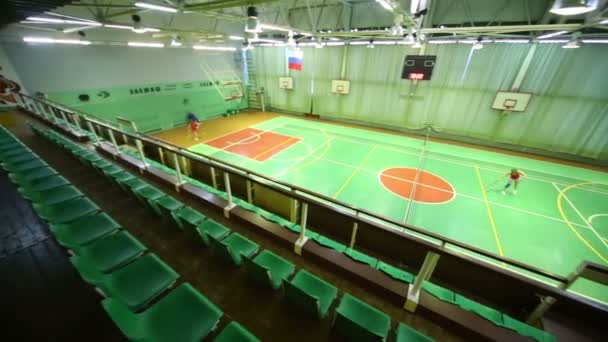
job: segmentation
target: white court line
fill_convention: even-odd
[[[419,153],[411,152],[405,149],[412,149],[409,147],[397,148],[385,145],[372,143],[363,142],[347,138],[334,136],[333,139],[349,142],[361,145],[371,145],[382,149],[399,152],[405,154],[419,156]],[[475,164],[459,161],[449,159],[431,155],[428,155],[426,158],[442,161],[474,168]],[[567,186],[576,183],[565,183],[553,180],[548,178],[528,176],[525,178],[536,180],[547,183],[554,183]],[[481,166],[478,168],[498,173],[503,173],[506,171],[485,166]],[[600,190],[582,187],[579,189],[608,195],[608,193]],[[283,127],[283,129],[297,131],[295,128]],[[321,134],[314,132],[307,132],[311,134],[320,136]],[[529,171],[540,172],[532,169],[526,169]],[[605,183],[596,182],[603,185]],[[576,178],[575,181],[579,181]]]
[[[608,214],[593,214],[595,215],[591,215],[588,219],[588,222],[591,223],[592,223],[592,220],[597,217],[608,217]]]
[[[563,197],[575,211],[583,221],[592,231],[602,243],[606,248],[608,248],[608,244],[601,235],[597,233],[597,232],[593,227],[585,218],[581,213],[574,205],[566,195],[565,193],[561,192],[562,190],[554,183],[553,182],[554,187],[561,193]]]
[[[245,142],[246,139],[247,141],[247,138],[236,142],[227,141],[228,144],[235,145],[245,145],[254,143],[260,140],[261,136],[264,133],[260,134],[259,133],[257,134],[252,135],[248,138],[254,137],[257,139],[253,139],[255,140]]]

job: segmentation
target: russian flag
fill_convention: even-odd
[[[300,49],[289,49],[288,52],[288,69],[293,70],[297,70],[301,71],[302,70],[303,58],[303,51]]]

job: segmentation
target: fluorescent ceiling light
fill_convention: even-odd
[[[550,40],[539,40],[538,43],[566,43],[569,41],[565,39],[552,39]]]
[[[326,42],[325,44],[328,46],[344,46],[345,44],[345,42],[339,42],[334,41],[330,42]]]
[[[83,21],[77,20],[67,20],[51,18],[38,17],[32,16],[34,17],[29,17],[25,19],[28,21],[51,24],[70,24],[88,26],[101,26],[102,24],[98,22],[81,20]]]
[[[608,19],[603,19],[605,20],[602,20],[598,23],[601,24],[608,24]]]
[[[502,39],[500,40],[496,40],[493,42],[500,43],[528,43],[531,41],[528,39]]]
[[[272,25],[266,24],[261,24],[258,26],[262,29],[279,31],[290,32],[291,30],[291,29],[280,27]]]
[[[175,13],[179,11],[175,8],[166,6],[157,5],[144,2],[136,2],[135,5],[136,7],[154,10],[165,12]]]
[[[23,40],[24,42],[33,43],[56,44],[82,45],[89,45],[92,43],[89,41],[84,40],[66,39],[56,39],[44,37],[24,37]]]
[[[183,44],[175,39],[172,39],[170,45],[174,47],[178,47],[183,45]]]
[[[197,50],[201,50],[220,51],[235,51],[238,50],[234,47],[223,47],[209,46],[199,45],[195,45],[194,44],[193,49]]]
[[[544,39],[553,37],[568,33],[568,31],[558,31],[556,32],[548,33],[537,37],[537,39]]]
[[[104,24],[103,27],[111,28],[120,29],[132,30],[133,28],[132,26],[120,25],[108,24]]]
[[[377,0],[375,1],[381,5],[381,6],[387,10],[392,11],[393,11],[394,8],[390,0]]]
[[[353,41],[348,44],[350,45],[367,45],[370,43],[367,41]]]
[[[376,45],[396,45],[397,43],[397,41],[375,41],[371,44]]]
[[[119,29],[130,30],[137,33],[156,32],[160,32],[161,30],[160,29],[143,27],[141,28],[136,28],[132,26],[113,24],[103,24],[103,27],[110,28]]]
[[[229,39],[234,40],[244,40],[244,37],[231,35],[230,34]]]
[[[559,15],[568,16],[581,14],[593,11],[597,8],[597,0],[555,0],[553,7],[548,11],[554,14]]]
[[[566,44],[562,46],[562,48],[569,49],[575,49],[580,47],[580,46],[577,39],[571,39],[571,40],[566,43]]]
[[[163,48],[165,44],[159,43],[140,42],[128,42],[128,44],[126,45],[133,47],[144,47],[159,48]]]
[[[593,43],[604,44],[608,44],[608,39],[583,39],[582,42],[585,43]]]
[[[278,40],[268,39],[267,39],[260,38],[255,41],[259,42],[274,43],[280,44],[278,43],[283,43],[283,42]]]
[[[432,44],[440,45],[445,44],[453,44],[458,42],[455,40],[431,40],[427,43]]]

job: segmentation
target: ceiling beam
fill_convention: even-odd
[[[215,1],[186,5],[185,4],[184,9],[191,10],[201,11],[208,10],[214,10],[233,7],[246,6],[272,2],[276,2],[279,0],[217,0]]]

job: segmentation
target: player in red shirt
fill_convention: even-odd
[[[513,194],[516,195],[517,193],[517,189],[518,185],[525,173],[517,169],[512,169],[511,172],[505,175],[509,177],[507,183],[503,189],[501,194],[505,195],[506,194],[506,190],[512,185],[513,185]]]
[[[190,124],[190,128],[191,132],[194,137],[194,140],[198,141],[199,140],[198,133],[200,122],[196,120],[191,120]]]

